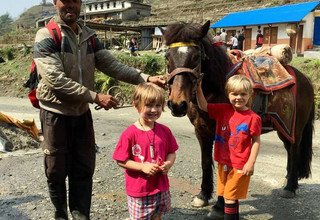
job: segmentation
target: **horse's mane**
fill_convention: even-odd
[[[168,26],[164,33],[164,39],[167,45],[177,42],[194,42],[201,46],[204,53],[204,57],[202,61],[202,67],[201,71],[204,73],[203,84],[203,89],[204,93],[208,95],[210,93],[216,96],[225,96],[224,88],[226,77],[227,72],[230,65],[230,61],[225,51],[219,46],[213,46],[212,38],[209,37],[207,33],[205,37],[202,29],[202,25],[195,23],[177,23]]]

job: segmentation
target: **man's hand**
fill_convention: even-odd
[[[102,107],[106,110],[110,110],[108,109],[112,108],[116,107],[119,103],[117,99],[116,99],[112,96],[107,94],[97,93],[96,97],[94,101],[97,104]]]
[[[166,82],[166,77],[161,75],[157,76],[149,76],[147,81],[155,84],[163,88],[165,88]]]

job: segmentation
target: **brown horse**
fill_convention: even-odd
[[[207,113],[200,110],[197,105],[195,94],[197,83],[202,77],[202,88],[205,96],[208,102],[228,102],[224,90],[227,75],[230,70],[231,60],[224,50],[219,46],[213,46],[211,39],[207,34],[209,29],[209,21],[203,25],[197,24],[177,24],[169,25],[163,32],[165,41],[168,48],[166,55],[167,63],[169,91],[168,107],[169,107],[173,116],[180,117],[187,115],[195,128],[196,136],[200,144],[201,150],[202,179],[201,190],[194,201],[196,206],[203,206],[208,204],[208,200],[212,197],[213,187],[213,169],[212,152],[215,133],[215,121],[209,118]],[[282,197],[291,198],[295,196],[295,192],[298,187],[298,180],[302,178],[308,178],[311,173],[312,145],[314,114],[314,92],[313,87],[308,78],[296,69],[291,67],[295,75],[296,81],[295,87],[296,91],[296,98],[288,91],[292,88],[284,88],[267,94],[268,105],[268,111],[278,116],[278,119],[286,125],[291,124],[292,117],[288,117],[286,114],[291,113],[296,119],[292,131],[293,140],[289,140],[277,127],[274,123],[268,126],[268,130],[263,130],[264,133],[276,129],[279,137],[283,141],[287,154],[287,172],[286,176],[287,182],[281,194]],[[294,109],[283,100],[289,99],[287,98],[296,100]],[[255,96],[259,96],[259,90],[255,89]]]

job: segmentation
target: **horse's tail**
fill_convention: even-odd
[[[312,142],[314,131],[315,108],[314,104],[313,103],[312,109],[310,113],[309,118],[303,130],[302,136],[299,149],[300,151],[300,157],[298,169],[298,178],[300,179],[304,178],[308,178],[311,174],[311,164],[313,152],[312,149]]]

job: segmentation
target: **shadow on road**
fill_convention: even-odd
[[[262,219],[260,220],[270,219],[283,220],[281,219],[299,220],[303,219],[308,220],[320,219],[319,213],[319,209],[320,185],[318,184],[301,184],[298,190],[295,198],[291,199],[286,199],[279,196],[281,189],[274,189],[271,191],[271,195],[265,194],[251,194],[252,199],[242,201],[240,204],[244,206],[249,206],[248,211],[240,211],[242,216],[246,219]]]
[[[25,211],[17,209],[18,206],[24,204],[25,207],[26,205],[26,204],[30,203],[44,199],[44,197],[43,196],[35,195],[34,196],[16,197],[9,199],[0,199],[0,206],[2,207],[6,207],[5,210],[0,210],[0,219],[15,219],[24,220],[30,219],[27,213],[24,213]],[[30,205],[30,209],[32,206],[33,205]],[[36,206],[33,207],[36,209]]]

